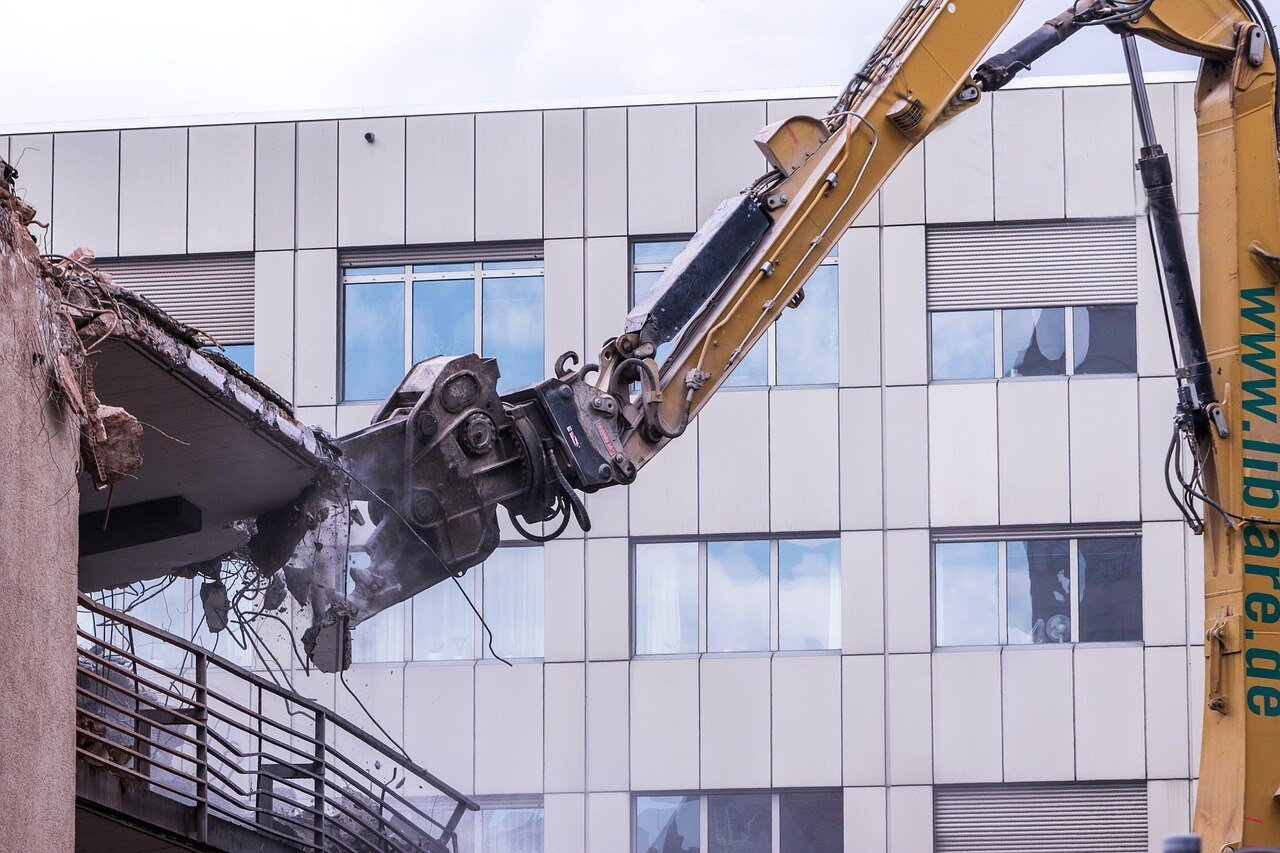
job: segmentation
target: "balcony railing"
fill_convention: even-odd
[[[78,630],[77,756],[85,765],[120,776],[122,790],[161,795],[193,810],[193,841],[208,843],[210,819],[239,825],[285,846],[308,850],[384,853],[388,851],[457,852],[457,832],[464,813],[477,805],[389,746],[320,705],[232,663],[195,644],[80,595],[79,605],[93,623]]]

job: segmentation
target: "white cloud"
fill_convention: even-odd
[[[473,0],[467,2],[368,0],[364,3],[229,1],[216,4],[175,4],[146,0],[112,5],[76,0],[50,0],[6,10],[7,56],[27,87],[8,91],[0,125],[319,109],[548,100],[582,97],[840,85],[851,75],[896,12],[894,5],[851,0],[817,0],[788,4],[755,0]],[[1065,74],[1123,70],[1118,39],[1103,30],[1082,33],[1035,69],[1037,73]],[[1025,33],[1059,10],[1065,0],[1028,0],[1003,42]],[[1158,50],[1150,49],[1152,70],[1189,65],[1156,58]]]

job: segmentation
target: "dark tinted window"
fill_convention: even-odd
[[[842,795],[838,790],[832,792],[784,793],[779,796],[780,853],[830,853],[843,850],[843,816]]]
[[[1121,374],[1136,373],[1136,305],[1109,305],[1076,307],[1072,309],[1073,316],[1074,373],[1079,374]]]
[[[767,794],[708,795],[708,853],[771,853],[772,841],[771,818],[771,795]]]
[[[1136,537],[1082,539],[1078,540],[1079,641],[1084,642],[1139,641],[1142,637],[1142,596],[1140,539]]]

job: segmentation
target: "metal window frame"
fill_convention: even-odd
[[[414,283],[422,281],[460,281],[471,279],[472,285],[473,352],[485,355],[483,335],[484,303],[484,282],[490,279],[515,278],[538,278],[543,280],[543,297],[545,303],[545,263],[542,258],[530,257],[525,259],[531,266],[508,269],[484,269],[487,263],[513,263],[506,260],[447,261],[426,259],[413,263],[381,265],[387,267],[402,267],[401,273],[363,276],[350,274],[355,267],[342,267],[340,281],[342,310],[339,319],[339,375],[340,401],[344,403],[365,403],[374,401],[346,397],[346,357],[345,319],[349,288],[366,284],[401,283],[404,308],[403,372],[407,373],[413,365],[413,342],[414,328],[413,299]],[[414,273],[414,266],[437,266],[446,264],[468,264],[472,270],[431,273]],[[371,261],[369,269],[377,263]]]
[[[839,532],[807,531],[791,535],[768,534],[764,535],[741,534],[698,536],[635,537],[629,541],[629,650],[631,659],[675,659],[706,656],[722,657],[762,655],[818,655],[840,653],[842,646],[823,649],[780,649],[780,542],[789,541],[830,540],[844,546]],[[709,651],[708,635],[710,597],[708,587],[708,544],[715,542],[763,542],[769,544],[769,626],[770,640],[768,649],[724,651]],[[639,599],[637,585],[638,547],[652,544],[697,544],[697,596],[698,642],[696,651],[671,653],[650,652],[640,653],[636,651]],[[838,556],[834,568],[838,577],[841,569]],[[842,582],[839,595],[845,595]]]
[[[637,273],[664,272],[670,264],[638,264],[635,260],[637,246],[657,243],[688,242],[693,236],[676,236],[649,236],[631,239],[629,246],[630,272],[628,276],[628,289],[627,298],[628,310],[634,307],[636,300],[635,285]],[[755,346],[764,346],[766,353],[766,385],[733,385],[731,378],[720,390],[756,389],[768,387],[830,387],[832,383],[779,384],[777,377],[777,339],[773,329],[776,322],[766,329],[762,341]],[[833,258],[830,254],[824,258],[818,266],[839,268],[839,254]],[[835,357],[838,376],[839,370],[839,351],[837,350]],[[837,285],[837,299],[839,299],[839,289]]]
[[[1021,530],[1005,531],[1003,535],[990,531],[954,531],[932,536],[930,543],[930,567],[932,650],[937,651],[965,649],[1065,647],[1102,645],[1117,646],[1145,644],[1145,624],[1139,626],[1139,640],[1083,643],[1080,639],[1079,610],[1079,557],[1078,544],[1080,540],[1133,537],[1143,539],[1140,526],[1124,525],[1110,529],[1104,525],[1080,530],[1028,527]],[[1037,539],[1058,539],[1068,541],[1071,637],[1068,643],[1010,643],[1008,631],[1008,569],[1007,548],[1008,542],[1024,542]],[[939,642],[937,546],[957,543],[994,543],[997,547],[997,644],[943,644]],[[1142,552],[1140,547],[1138,573],[1142,583]]]
[[[781,849],[781,830],[780,799],[783,794],[838,794],[842,789],[829,787],[718,789],[714,790],[684,789],[669,791],[630,791],[630,848],[633,853],[646,853],[639,849],[637,836],[638,824],[638,800],[642,798],[697,798],[699,818],[699,850],[709,850],[709,798],[719,796],[770,795],[771,853],[785,853]]]
[[[1137,364],[1133,372],[1077,374],[1075,365],[1074,328],[1075,308],[1090,308],[1131,307],[1135,309],[1134,336],[1134,348],[1137,353],[1137,302],[1119,303],[1090,303],[1038,306],[1011,306],[957,309],[931,310],[927,312],[926,333],[928,344],[928,367],[930,384],[939,384],[1017,381],[1038,381],[1068,378],[1092,378],[1137,377]],[[1064,311],[1065,361],[1063,374],[1039,376],[1004,376],[1004,313],[1010,311],[1040,311],[1059,309]],[[992,375],[988,377],[941,379],[935,377],[933,356],[934,342],[932,318],[940,314],[969,314],[989,312],[993,315],[993,356]]]

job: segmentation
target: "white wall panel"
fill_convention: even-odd
[[[53,228],[53,245],[56,252],[67,255],[79,247],[90,247],[99,258],[116,255],[118,246],[119,204],[120,135],[117,131],[60,134],[56,140],[57,164],[53,185],[53,210],[57,212]],[[47,221],[50,210],[39,211],[38,219]]]
[[[885,573],[886,635],[887,649],[890,653],[907,652],[928,652],[932,646],[932,607],[930,546],[928,532],[924,530],[890,531],[885,536]]]
[[[348,119],[338,123],[338,240],[340,246],[399,244],[405,241],[406,124],[403,118]],[[373,142],[365,141],[367,133],[374,134]]]
[[[588,535],[593,538],[624,537],[629,535],[629,487],[614,486],[586,496],[586,506],[592,522],[592,528]],[[582,535],[580,530],[573,535]],[[576,524],[570,525],[576,528]]]
[[[776,388],[770,392],[769,454],[770,472],[770,530],[834,530],[840,526],[840,466],[831,464],[831,453],[839,453],[839,392],[836,388],[824,389]]]
[[[932,753],[931,660],[928,654],[914,655],[889,655],[887,659],[887,764],[888,780],[891,785],[931,784],[932,780]]]
[[[884,383],[891,385],[923,384],[928,381],[925,229],[919,225],[883,228],[882,240],[883,360]]]
[[[843,651],[847,654],[880,654],[884,648],[885,601],[884,536],[878,529],[869,531],[847,532],[841,534],[841,559],[842,567],[841,590],[843,617],[842,635]]]
[[[629,664],[625,661],[587,664],[587,791],[625,791],[629,788]]]
[[[740,190],[765,171],[765,162],[753,139],[766,124],[766,110],[763,101],[698,104],[696,108],[696,165],[697,199],[696,222],[702,223],[722,200],[736,197]]]
[[[1059,219],[1065,217],[1065,187],[1062,89],[1003,90],[992,97],[995,179],[995,210],[997,220],[1030,220]]]
[[[696,175],[696,119],[694,105],[665,105],[629,108],[628,113],[627,146],[628,180],[628,230],[632,235],[692,232],[697,227]]]
[[[1069,382],[1072,518],[1073,522],[1133,520],[1139,511],[1137,379],[1074,379]]]
[[[585,728],[586,673],[584,664],[576,663],[547,664],[543,669],[545,686],[544,742],[545,746],[544,786],[546,791],[563,792],[576,792],[585,790],[586,733]]]
[[[179,254],[187,250],[187,128],[182,128],[122,130],[120,144],[120,255]]]
[[[1138,647],[1079,647],[1075,651],[1076,776],[1081,779],[1131,779],[1144,777],[1145,768],[1143,650]]]
[[[252,125],[192,127],[189,132],[189,185],[187,250],[192,253],[251,250],[254,246],[255,131]]]
[[[408,243],[432,243],[469,242],[475,239],[475,187],[477,178],[475,158],[475,115],[414,116],[406,119],[406,187],[405,238]]]
[[[557,239],[544,242],[544,355],[546,376],[552,376],[554,364],[561,354],[571,350],[582,356],[584,352],[585,260],[585,246],[581,239]]]
[[[929,479],[930,521],[933,526],[995,525],[999,520],[996,402],[996,383],[937,384],[929,386]]]
[[[769,460],[768,391],[732,390],[717,394],[699,415],[698,450],[700,492],[699,497],[700,528],[703,533],[754,532],[769,529]]]
[[[1072,649],[1060,649],[1008,647],[1002,654],[1004,773],[1005,782],[1070,780],[1075,778]]]
[[[771,721],[770,695],[771,685],[770,661],[768,657],[704,657],[701,661],[701,697],[700,714],[701,784],[704,789],[753,787],[766,788],[770,786],[771,756],[770,731]]]
[[[585,560],[583,540],[560,539],[544,544],[544,595],[545,629],[544,657],[548,661],[572,661],[585,659]]]
[[[18,196],[36,209],[36,221],[49,223],[55,213],[53,209],[54,139],[53,134],[33,134],[29,135],[17,135],[10,137],[10,156],[8,161],[18,172],[15,189]],[[43,229],[33,224],[32,231],[41,241],[42,248],[46,246]]]
[[[887,790],[883,788],[858,787],[844,789],[843,804],[844,850],[859,853],[886,853],[888,843],[887,820]]]
[[[583,110],[551,110],[543,113],[543,182],[543,218],[546,237],[580,237],[584,235],[585,177],[585,122]]]
[[[331,435],[337,435],[336,418],[336,406],[315,406],[313,407],[295,407],[295,415],[299,421],[307,425],[321,429]],[[286,654],[290,654],[286,645],[284,649]],[[292,371],[289,378],[292,382]]]
[[[516,112],[512,113],[484,113],[476,116],[476,239],[480,241],[542,238],[543,207],[543,133],[541,112]]]
[[[885,658],[880,655],[857,655],[842,657],[843,780],[845,785],[883,785],[885,781],[886,757],[885,737],[886,733],[885,704]]]
[[[336,407],[336,421],[337,431],[336,435],[343,436],[356,431],[370,425],[372,420],[377,414],[381,407],[381,403],[344,403]]]
[[[934,782],[940,784],[999,782],[1003,779],[1001,716],[1001,654],[999,649],[978,651],[957,651],[934,654],[932,659],[933,689],[933,705]]]
[[[586,232],[587,236],[614,236],[627,234],[627,194],[628,184],[627,153],[627,110],[623,108],[587,110],[585,116],[586,139],[585,158],[585,212]]]
[[[1170,348],[1160,284],[1149,230],[1140,219],[1137,229],[1138,293],[1136,313],[1138,372],[1141,376],[1173,376],[1174,368]],[[1189,255],[1189,263],[1196,267]]]
[[[839,457],[841,529],[881,529],[884,522],[883,480],[882,391],[877,388],[858,388],[840,390],[840,452]]]
[[[1066,182],[1066,210],[1068,218],[1133,216],[1135,202],[1133,178],[1134,149],[1132,131],[1132,101],[1128,86],[1067,88],[1064,92]]]
[[[1183,522],[1180,520],[1156,523],[1145,523],[1142,528],[1142,607],[1143,613],[1142,638],[1147,645],[1184,645],[1187,641],[1186,595],[1187,581]]]
[[[1199,672],[1188,673],[1186,647],[1145,648],[1144,673],[1145,700],[1147,711],[1145,725],[1146,747],[1146,777],[1162,778],[1183,777],[1196,771],[1189,766],[1190,758],[1189,744],[1191,739],[1200,737],[1200,732],[1189,730],[1188,705],[1188,677],[1201,677]]]
[[[848,230],[840,240],[838,269],[840,326],[839,330],[840,384],[844,386],[878,386],[881,381],[881,353],[880,230],[872,228],[857,228]]]
[[[292,399],[294,395],[294,316],[295,312],[294,291],[294,253],[289,251],[255,253],[254,290],[254,374],[286,399]]]
[[[1203,645],[1205,626],[1205,539],[1186,528],[1184,532],[1187,582],[1187,614],[1189,643]]]
[[[1139,379],[1139,438],[1141,515],[1144,520],[1182,520],[1179,511],[1167,492],[1165,477],[1165,457],[1173,430],[1173,415],[1177,399],[1177,382],[1172,376]],[[1185,453],[1184,445],[1180,442],[1180,452]]]
[[[295,312],[295,402],[299,405],[333,405],[337,399],[337,361],[339,288],[336,250],[310,250],[298,252],[296,257]]]
[[[475,714],[476,718],[475,781],[477,794],[539,792],[543,783],[543,666],[539,664],[522,664],[511,667],[495,662],[477,665],[475,669]]]
[[[813,786],[840,786],[842,777],[842,757],[832,745],[841,741],[842,731],[841,659],[839,655],[778,656],[773,659],[772,720],[772,783],[774,788]]]
[[[629,541],[623,538],[586,540],[586,553],[587,651],[590,660],[627,660],[630,656],[630,602]]]
[[[369,721],[371,716],[387,729],[393,739],[402,740],[404,736],[404,711],[405,705],[403,668],[399,666],[356,666],[345,674],[346,687],[338,689],[334,706],[336,712],[357,725],[373,726]],[[359,760],[370,770],[372,762],[381,756],[354,737],[339,729],[334,734],[338,749]],[[354,697],[359,697],[359,704]]]
[[[698,533],[698,498],[699,492],[698,471],[699,427],[700,419],[696,419],[681,437],[668,443],[657,457],[646,465],[641,475],[629,489],[630,531],[633,536],[693,534]]]
[[[1194,105],[1196,83],[1176,83],[1177,166],[1176,185],[1179,209],[1183,214],[1196,213],[1199,209],[1199,185],[1198,132]]]
[[[631,764],[630,787],[634,790],[666,790],[697,789],[699,785],[699,664],[697,658],[631,661]]]
[[[405,668],[404,693],[406,708],[411,709],[404,745],[411,755],[422,756],[433,773],[465,793],[474,791],[473,771],[474,767],[474,667],[469,663],[454,665],[437,665],[409,666]]]
[[[928,526],[929,520],[929,490],[927,388],[918,386],[884,389],[884,521],[890,529]]]
[[[587,849],[593,853],[630,853],[632,847],[631,834],[631,798],[627,792],[615,793],[594,793],[587,796]]]
[[[586,853],[586,794],[547,794],[544,798],[544,849],[552,851],[564,851],[564,853]]]
[[[933,842],[933,812],[932,789],[926,786],[892,787],[888,792],[889,828],[889,853],[914,853],[931,850]]]
[[[1060,380],[1008,381],[998,383],[1000,500],[1000,520],[1001,524],[1065,523],[1070,520],[1070,499],[1068,383]]]
[[[1190,773],[1198,778],[1201,759],[1201,737],[1206,709],[1206,672],[1203,646],[1192,645],[1187,649],[1188,663],[1189,723],[1191,755]]]
[[[882,222],[885,226],[922,224],[925,220],[925,153],[923,145],[917,145],[904,159],[898,167],[885,181],[880,192]]]
[[[964,115],[944,125],[925,140],[926,204],[927,221],[931,223],[991,221],[994,217],[994,195],[992,117],[992,99],[984,99],[975,106],[965,111]]]
[[[296,126],[291,123],[277,124],[260,124],[255,127],[255,150],[253,218],[254,222],[254,247],[259,250],[289,249],[294,247],[296,161]]]
[[[1183,778],[1172,780],[1149,780],[1147,785],[1148,820],[1150,850],[1161,850],[1165,838],[1170,835],[1187,833],[1191,831],[1190,817],[1191,813],[1190,789],[1189,782]]]
[[[771,100],[766,103],[766,117],[767,123],[771,124],[793,116],[804,115],[819,118],[825,115],[834,101],[834,97],[829,98],[814,98]]]
[[[297,155],[296,194],[296,240],[299,249],[333,247],[337,245],[338,199],[338,123],[333,121],[299,123],[297,128],[296,151]]]
[[[587,239],[585,260],[586,280],[586,341],[590,358],[594,359],[604,341],[623,332],[628,307],[630,288],[630,269],[629,244],[625,237]]]

